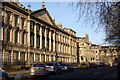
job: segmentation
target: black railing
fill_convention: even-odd
[[[12,65],[10,66],[15,65],[23,66],[27,65],[27,61],[21,60],[20,61],[16,60],[11,61],[9,60],[5,60],[1,62],[3,63],[2,64],[5,66],[8,65]]]

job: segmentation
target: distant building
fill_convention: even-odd
[[[112,65],[112,63],[118,61],[118,57],[120,56],[120,50],[118,46],[101,46],[100,50],[99,48],[100,56],[99,54],[100,60],[99,58],[100,62],[104,62],[104,63]]]
[[[95,53],[90,49],[92,45],[93,44],[89,41],[89,37],[87,33],[85,36],[86,37],[80,38],[82,37],[77,37],[78,46],[77,50],[78,54],[76,55],[78,55],[77,59],[78,57],[78,62],[82,62],[80,63],[85,62],[95,62]]]

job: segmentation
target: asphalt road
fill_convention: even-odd
[[[74,71],[72,72],[63,72],[59,74],[55,75],[56,74],[51,74],[49,75],[48,79],[44,77],[37,77],[39,76],[35,77],[30,77],[25,80],[118,80],[118,75],[117,68],[113,67],[99,67],[97,68],[92,68],[85,70],[78,69],[74,69]]]

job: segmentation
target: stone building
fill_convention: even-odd
[[[1,29],[2,35],[1,33],[2,47],[2,59],[3,65],[8,64],[13,64],[17,65],[19,63],[23,64],[27,64],[29,65],[35,62],[46,62],[50,61],[69,62],[76,62],[76,47],[77,49],[76,42],[76,32],[71,29],[67,28],[62,28],[62,24],[56,24],[55,21],[50,15],[44,4],[42,4],[42,8],[37,10],[33,11],[30,10],[31,5],[28,5],[28,9],[26,9],[23,5],[18,2],[17,3],[11,2],[3,2],[2,5],[2,25]]]
[[[77,61],[81,63],[84,62],[95,62],[96,61],[95,58],[96,58],[94,50],[91,49],[92,44],[89,40],[89,37],[87,33],[85,36],[86,37],[77,37],[77,53],[78,57],[77,55]]]
[[[94,55],[94,62],[100,62],[100,53],[101,45],[92,44],[90,48],[92,51]]]
[[[108,50],[108,47],[107,50],[107,51],[102,47],[99,45],[95,45],[90,42],[88,34],[85,35],[85,37],[76,37],[76,32],[73,30],[69,28],[63,28],[63,27],[61,23],[56,24],[55,21],[50,15],[44,4],[42,4],[42,8],[37,10],[33,11],[30,10],[31,5],[28,5],[28,9],[26,9],[23,5],[18,2],[3,2],[1,7],[0,5],[0,7],[2,10],[2,27],[0,28],[1,36],[0,38],[2,43],[1,42],[2,48],[2,64],[5,65],[11,65],[9,64],[16,65],[29,65],[38,62],[49,62],[53,61],[64,62],[68,62],[72,63],[79,62],[90,62],[105,61],[106,58],[103,59],[103,55],[111,52],[111,50]],[[119,52],[118,51],[114,49],[114,51],[112,48],[112,53],[110,53],[115,55]]]
[[[105,46],[93,44],[89,41],[89,37],[87,33],[85,36],[86,37],[77,37],[77,62],[81,62],[79,63],[86,62],[103,62],[107,64],[111,64],[112,66],[112,63],[118,61],[118,56],[120,56],[120,48],[117,46]]]
[[[100,50],[99,48],[100,55],[99,56],[99,60],[100,62],[104,62],[104,63],[112,65],[112,63],[118,61],[118,57],[120,54],[120,48],[119,50],[118,46],[101,46]]]

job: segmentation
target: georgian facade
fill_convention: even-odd
[[[31,64],[35,62],[48,62],[52,61],[67,62],[76,62],[76,32],[71,29],[67,28],[61,28],[63,27],[56,24],[55,25],[55,20],[52,19],[50,15],[46,9],[44,4],[43,4],[41,9],[34,11],[29,10],[31,9],[25,9],[25,7],[19,3],[9,2],[3,2],[2,5],[2,26],[1,30],[2,34],[1,33],[2,47],[2,60],[3,64],[18,64],[18,62],[24,64]],[[30,8],[30,5],[27,6]]]
[[[24,65],[22,64],[29,65],[38,62],[49,62],[53,61],[64,62],[76,63],[77,62],[89,62],[106,61],[102,59],[105,51],[101,50],[101,46],[93,45],[89,40],[88,33],[84,38],[78,37],[76,37],[76,32],[73,30],[69,28],[63,28],[61,23],[57,24],[56,24],[54,18],[53,20],[43,3],[42,8],[34,11],[29,10],[31,9],[26,9],[23,5],[17,2],[18,3],[10,2],[3,2],[1,7],[0,7],[2,10],[2,26],[0,30],[1,31],[2,51],[2,64],[5,65],[13,64],[14,65]],[[114,54],[115,55],[119,53],[115,50],[110,54]],[[30,8],[30,5],[28,5],[28,8]],[[110,53],[108,50],[107,53]]]

